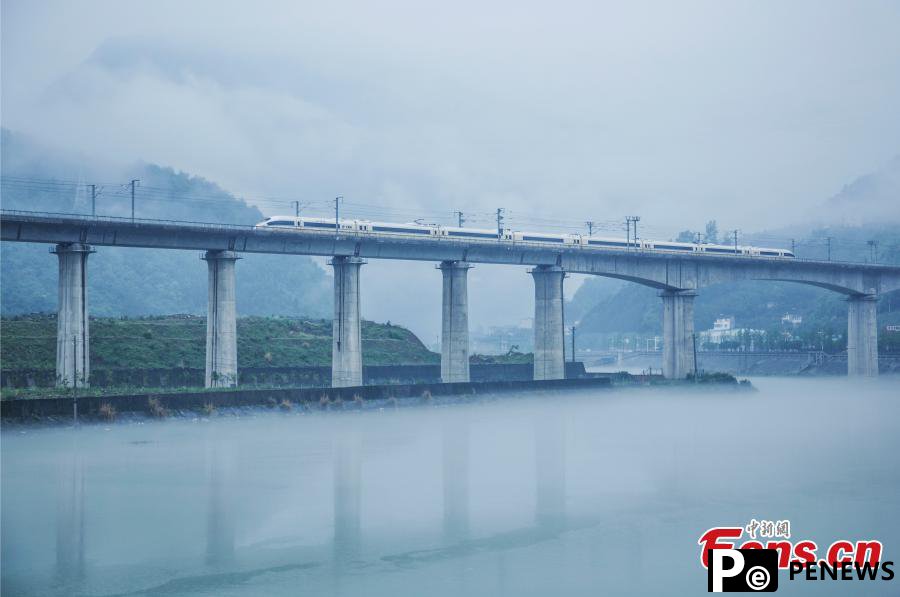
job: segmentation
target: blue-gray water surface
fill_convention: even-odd
[[[791,520],[792,540],[881,539],[886,560],[900,560],[900,466],[900,384],[897,378],[868,382],[839,379],[756,379],[757,393],[652,388],[525,395],[463,405],[325,413],[260,411],[254,415],[57,427],[4,427],[2,436],[2,594],[11,595],[449,595],[705,595],[707,574],[700,566],[699,536],[711,526],[742,526],[752,519]],[[782,572],[780,593],[813,595],[898,594],[900,581],[790,582]]]

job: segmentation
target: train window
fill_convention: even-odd
[[[449,236],[463,237],[474,238],[486,238],[491,239],[496,238],[496,234],[486,233],[473,232],[459,231],[448,231]]]
[[[294,225],[294,221],[280,220],[272,220],[267,223],[267,226],[292,226]]]
[[[556,237],[547,237],[527,236],[523,236],[524,241],[548,242],[561,243],[565,241],[562,238]]]

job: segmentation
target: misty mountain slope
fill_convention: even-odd
[[[82,187],[63,182],[139,178],[144,192],[137,196],[136,217],[252,224],[264,219],[262,213],[205,179],[151,164],[140,164],[118,174],[110,172],[108,167],[91,167],[92,162],[34,145],[22,135],[2,130],[3,169],[2,208],[73,213],[90,213],[90,197]],[[91,314],[101,316],[205,313],[207,306],[207,266],[198,252],[97,247],[88,264],[89,303]],[[271,255],[244,255],[237,265],[237,308],[240,315],[328,316],[331,308],[330,277],[308,257]],[[57,257],[49,252],[50,245],[6,243],[0,247],[0,306],[4,315],[55,311],[57,299]],[[106,183],[97,201],[98,215],[129,216],[130,198],[125,187]],[[59,180],[59,184],[36,183],[50,179]]]
[[[834,221],[850,224],[900,222],[900,155],[897,155],[882,167],[868,174],[859,177],[845,186],[835,195],[828,200],[824,206],[826,215]]]
[[[805,223],[742,235],[742,244],[790,247],[794,238],[798,257],[810,259],[827,259],[829,255],[835,260],[900,264],[900,232],[896,224],[900,219],[900,155],[874,172],[858,177],[821,205]],[[846,331],[847,310],[844,297],[837,293],[807,285],[793,283],[745,281],[702,288],[695,300],[695,329],[702,330],[710,328],[717,317],[734,316],[738,327],[770,330],[780,328],[782,316],[787,313],[801,315],[804,320],[797,334],[815,334],[817,329],[834,330],[837,335]],[[628,333],[661,334],[661,302],[655,289],[610,279],[597,278],[586,281],[567,304],[567,320],[577,321],[582,335]],[[880,323],[894,321],[900,312],[899,293],[891,293],[880,300],[878,308]],[[865,220],[858,218],[863,213],[872,215]]]

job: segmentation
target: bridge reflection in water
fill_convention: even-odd
[[[900,448],[900,409],[891,380],[873,381],[863,397],[848,379],[826,380],[763,380],[760,393],[719,395],[650,391],[552,394],[461,406],[336,413],[265,412],[249,417],[33,430],[3,429],[3,594],[298,594],[409,594],[424,591],[435,595],[580,593],[602,587],[617,595],[636,585],[665,593],[688,591],[696,583],[696,539],[709,525],[738,524],[764,510],[778,510],[812,493],[821,496],[821,517],[803,521],[809,535],[837,533],[829,521],[864,502],[866,515],[853,517],[861,533],[878,533],[884,541],[900,541],[900,525],[892,516],[900,490],[890,463],[863,459],[868,445],[888,454]],[[817,467],[798,468],[783,455],[813,444],[849,477],[838,481]],[[754,444],[735,442],[730,421],[757,421]],[[853,393],[855,408],[880,416],[854,419],[830,416]],[[877,481],[885,488],[880,497],[865,489]],[[760,487],[777,486],[777,497]]]

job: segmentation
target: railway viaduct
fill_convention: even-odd
[[[59,263],[59,292],[56,372],[59,385],[89,384],[89,354],[87,264],[94,247],[112,246],[204,251],[208,269],[208,306],[206,356],[206,387],[232,386],[237,382],[237,352],[235,296],[236,262],[244,252],[328,256],[334,269],[334,303],[332,377],[334,386],[362,385],[360,294],[360,272],[367,259],[423,260],[435,262],[443,277],[441,374],[444,382],[469,381],[467,273],[472,264],[484,263],[526,266],[534,281],[534,379],[558,379],[564,377],[564,280],[567,272],[619,278],[658,289],[662,305],[663,331],[663,371],[666,378],[684,378],[694,369],[693,334],[693,300],[704,286],[737,280],[786,281],[814,285],[845,295],[848,303],[848,375],[872,377],[878,375],[876,304],[880,294],[900,288],[900,267],[892,266],[737,255],[675,254],[630,248],[606,249],[576,245],[554,246],[542,243],[447,238],[300,229],[286,230],[215,224],[6,211],[0,212],[1,241],[50,243]]]

